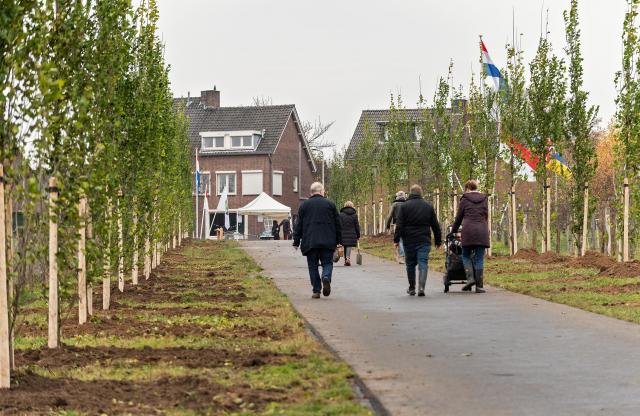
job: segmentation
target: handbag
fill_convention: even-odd
[[[360,251],[360,248],[359,243],[358,241],[357,250],[358,250],[356,258],[356,264],[361,265],[362,265],[362,255]]]
[[[340,247],[337,247],[333,255],[333,262],[336,263],[340,260],[340,258],[344,256],[344,249],[341,245]]]

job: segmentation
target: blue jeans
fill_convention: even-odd
[[[462,260],[465,268],[471,268],[474,270],[483,270],[484,264],[484,259],[485,247],[479,246],[462,246]]]
[[[330,282],[333,269],[333,254],[335,250],[329,249],[313,249],[306,254],[311,283],[313,287],[313,293],[320,293],[322,288],[322,282],[319,270],[319,265],[322,265],[322,278],[327,278]]]
[[[428,261],[431,245],[427,243],[420,244],[407,244],[404,246],[406,270],[410,289],[415,289],[416,273],[416,266],[418,266],[419,270],[427,275],[428,269]]]

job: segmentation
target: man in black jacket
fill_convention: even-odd
[[[411,187],[409,198],[400,207],[396,220],[396,228],[394,236],[394,246],[398,247],[401,238],[404,244],[407,275],[409,283],[409,288],[407,292],[410,296],[415,296],[416,272],[416,264],[419,269],[419,287],[418,296],[425,296],[425,290],[428,268],[428,258],[431,247],[431,232],[433,230],[435,246],[440,247],[442,243],[441,236],[441,230],[433,207],[422,198],[422,189],[418,184]]]
[[[301,249],[302,254],[307,257],[310,278],[313,289],[312,298],[316,299],[320,297],[321,289],[324,296],[329,296],[331,289],[331,281],[333,266],[333,254],[337,245],[342,245],[341,224],[339,214],[334,203],[324,197],[324,187],[321,183],[317,182],[310,185],[311,197],[301,204],[298,213],[298,219],[295,226],[293,247]],[[319,272],[319,262],[322,267],[322,279]]]

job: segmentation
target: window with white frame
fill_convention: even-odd
[[[263,192],[263,174],[261,170],[255,171],[242,171],[242,195],[258,195]]]
[[[221,195],[223,193],[225,186],[228,188],[228,194],[233,195],[237,194],[237,176],[236,172],[230,172],[216,172],[216,189],[217,195]]]
[[[211,189],[211,176],[210,172],[201,172],[200,175],[200,186],[197,190],[198,194],[201,195],[205,194],[206,191]],[[194,174],[193,188],[193,192],[195,195],[196,189],[196,181],[195,176]]]
[[[298,186],[299,188],[298,180],[298,176],[294,176],[293,179],[293,192],[298,192]]]
[[[274,171],[273,174],[273,195],[276,196],[282,196],[283,192],[283,178],[284,172],[280,171]]]
[[[263,135],[263,132],[248,130],[246,131],[202,132],[200,134],[202,142],[202,150],[205,151],[247,150],[252,150],[256,149]]]

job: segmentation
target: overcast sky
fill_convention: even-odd
[[[468,85],[472,71],[479,73],[478,35],[482,34],[490,54],[498,67],[505,66],[505,44],[512,39],[513,12],[518,36],[528,62],[535,52],[541,28],[541,9],[548,10],[550,38],[556,52],[564,55],[564,24],[561,13],[570,6],[570,0],[530,0],[494,0],[490,2],[472,0],[159,0],[161,35],[166,45],[166,60],[171,66],[172,89],[176,95],[198,95],[202,89],[219,88],[223,106],[249,105],[255,96],[272,97],[274,104],[296,104],[301,119],[335,121],[327,136],[340,146],[348,144],[362,109],[388,108],[390,94],[402,93],[406,106],[416,106],[420,77],[424,96],[431,98],[438,77],[445,74],[450,60],[454,60],[456,84]],[[590,102],[600,106],[600,115],[605,125],[615,112],[614,74],[620,68],[622,24],[626,7],[624,0],[580,0],[580,12],[586,89],[590,92]]]

